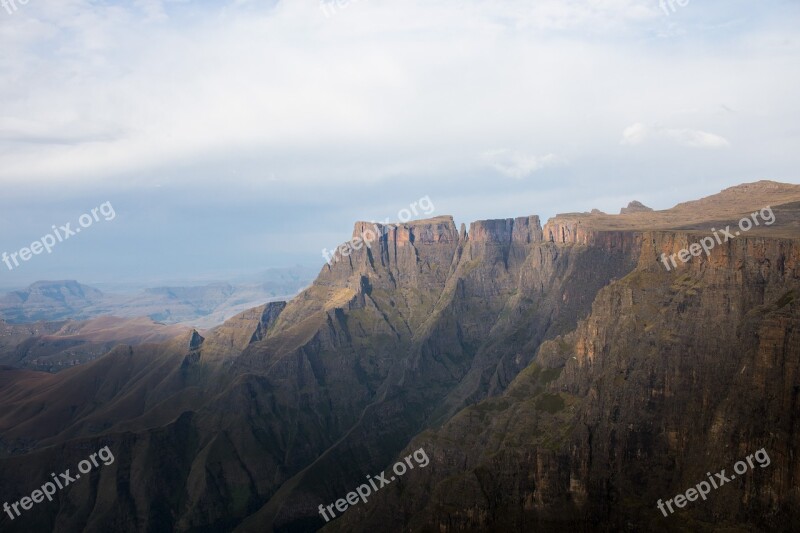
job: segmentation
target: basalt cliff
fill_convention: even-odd
[[[800,374],[800,186],[758,181],[662,212],[633,207],[616,216],[597,212],[560,215],[542,225],[536,216],[474,222],[458,229],[450,216],[383,227],[379,239],[324,267],[314,283],[294,299],[245,311],[213,330],[187,332],[167,342],[118,346],[102,357],[54,375],[14,368],[0,370],[0,496],[12,502],[105,445],[116,459],[19,518],[0,517],[3,531],[506,531],[715,531],[790,531],[800,529],[799,433]],[[317,509],[343,497],[366,479],[418,448],[426,449],[431,464],[414,470],[327,524]],[[772,461],[666,518],[655,508],[657,499],[667,499],[763,447]],[[668,271],[660,260],[767,206],[775,217]],[[353,236],[361,235],[368,224],[356,223]]]

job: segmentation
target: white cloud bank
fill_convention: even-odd
[[[541,156],[528,154],[517,151],[505,149],[497,149],[484,152],[482,156],[485,162],[500,173],[506,176],[516,179],[522,179],[527,177],[540,170],[557,165],[566,164],[565,160],[552,153]]]
[[[252,162],[252,166],[295,181],[353,184],[402,176],[436,176],[485,171],[488,166],[514,179],[549,172],[556,162],[568,160],[577,173],[582,159],[612,155],[621,128],[645,116],[652,123],[675,123],[679,110],[696,110],[683,124],[702,124],[702,129],[660,128],[637,123],[625,129],[623,144],[636,145],[661,137],[680,147],[725,148],[730,137],[749,149],[749,161],[773,161],[766,154],[800,117],[796,95],[800,89],[796,7],[781,1],[772,2],[773,16],[759,6],[737,0],[705,6],[693,4],[666,21],[653,0],[475,0],[358,1],[328,19],[316,0],[264,2],[237,0],[220,6],[178,1],[138,0],[131,5],[73,0],[36,0],[0,20],[0,183],[80,182],[109,181],[125,173],[151,171],[169,175],[172,168],[207,159]],[[488,146],[548,146],[537,154],[507,150],[465,163],[464,154],[483,154]],[[738,110],[735,115],[713,115],[725,102]],[[197,173],[194,183],[213,182],[219,177]]]
[[[719,135],[699,130],[684,128],[675,128],[651,127],[641,123],[636,123],[624,129],[621,144],[625,145],[634,146],[642,144],[649,140],[660,138],[670,140],[684,147],[712,149],[727,148],[731,145],[727,139]]]

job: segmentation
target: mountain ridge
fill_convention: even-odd
[[[356,530],[375,526],[380,515],[398,529],[431,527],[451,531],[494,525],[538,523],[550,528],[561,511],[580,525],[608,514],[609,508],[586,507],[587,496],[624,496],[639,487],[633,483],[603,493],[612,470],[583,467],[588,451],[615,458],[620,452],[610,439],[615,392],[627,393],[613,371],[629,363],[607,355],[611,345],[651,353],[653,322],[636,321],[637,312],[659,321],[661,330],[676,332],[675,346],[699,350],[680,334],[684,314],[705,325],[720,304],[741,322],[747,301],[769,306],[770,313],[791,313],[765,330],[773,338],[790,335],[796,300],[778,292],[779,281],[799,279],[795,221],[800,185],[771,194],[783,238],[747,234],[668,273],[658,261],[659,254],[685,245],[699,232],[676,223],[665,229],[651,229],[651,219],[637,218],[638,229],[608,228],[604,215],[550,219],[538,234],[538,216],[472,222],[469,233],[444,216],[390,227],[375,243],[323,268],[313,284],[284,305],[250,309],[194,342],[195,332],[166,344],[122,347],[97,360],[49,378],[49,391],[38,391],[34,413],[30,402],[0,373],[0,401],[11,408],[0,420],[0,490],[12,493],[22,480],[57,464],[67,442],[107,443],[122,460],[93,481],[107,490],[85,494],[79,509],[69,510],[61,504],[41,508],[43,525],[84,512],[91,530],[114,524],[123,531],[145,528],[305,531],[323,527],[316,505],[336,500],[414,445],[431,450],[431,468],[411,474],[398,486],[417,496],[401,514],[390,489],[326,527]],[[525,455],[546,461],[559,481],[576,469],[575,488],[564,491],[556,479],[534,478],[548,493],[512,492],[502,479],[522,483],[517,477]],[[720,197],[719,213],[705,210],[696,220],[706,222],[763,208],[766,192],[745,199]],[[532,451],[512,432],[506,455],[487,463],[486,444],[505,437],[499,425],[513,422],[537,439]],[[103,399],[108,408],[90,408],[66,416],[58,399],[76,394]],[[499,495],[494,506],[476,497],[481,493],[497,495],[501,490],[526,497],[522,514]],[[604,448],[586,447],[586,431],[568,432],[575,421],[590,421]],[[621,522],[659,526],[633,508],[615,507]],[[177,459],[170,465],[145,452],[154,438]],[[134,473],[151,492],[113,489]],[[583,410],[591,397],[605,398],[601,411]],[[426,509],[420,487],[437,487]],[[485,436],[487,441],[469,446],[463,435]],[[623,420],[637,416],[636,406],[626,403]],[[454,490],[466,474],[471,493]],[[639,377],[628,393],[640,396],[643,386]],[[575,460],[558,446],[575,444]],[[503,477],[490,488],[492,467]],[[649,211],[613,217],[655,216]],[[604,362],[595,374],[587,361]],[[658,297],[671,312],[658,313]],[[666,477],[660,462],[652,475]],[[642,440],[658,438],[641,429]],[[572,504],[557,498],[574,493]],[[699,434],[683,430],[696,443]],[[357,222],[353,234],[366,228]],[[625,329],[633,341],[616,332]]]

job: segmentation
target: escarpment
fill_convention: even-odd
[[[798,328],[800,187],[762,182],[662,212],[635,208],[617,216],[597,212],[560,215],[542,225],[537,216],[481,221],[457,227],[451,216],[391,225],[357,222],[347,252],[323,267],[314,283],[289,302],[268,304],[243,312],[215,329],[180,337],[175,342],[118,348],[95,361],[40,380],[25,374],[11,386],[0,378],[0,399],[7,408],[0,420],[0,487],[9,497],[21,496],[27,481],[64,468],[63,458],[80,460],[83,450],[110,446],[118,461],[37,514],[38,526],[53,529],[63,521],[85,525],[87,530],[308,531],[398,531],[557,530],[586,528],[603,520],[612,529],[664,530],[678,524],[689,530],[709,530],[716,525],[766,530],[797,525],[796,467],[792,461],[797,452]],[[663,521],[654,501],[668,498],[763,446],[770,454],[772,465],[736,479],[738,485]],[[423,446],[432,461],[326,525],[317,507],[338,500],[401,456]],[[659,259],[697,242],[711,231],[769,204],[776,219],[667,271]],[[0,518],[3,531],[26,531],[27,524]]]
[[[499,395],[481,400],[459,411],[442,426],[419,434],[397,457],[423,447],[432,463],[330,525],[324,531],[368,530],[380,524],[389,530],[488,531],[557,531],[586,529],[668,531],[716,531],[724,527],[761,531],[795,531],[799,526],[796,455],[800,452],[799,410],[800,406],[800,230],[792,237],[742,235],[668,272],[658,260],[660,253],[674,253],[703,237],[702,224],[689,230],[633,231],[611,238],[606,231],[581,230],[588,243],[637,245],[636,269],[597,292],[590,314],[573,331],[542,343],[534,358]],[[770,455],[770,465],[754,468],[708,496],[667,517],[655,506],[705,479],[707,472],[732,471],[733,464],[762,448]],[[790,225],[800,213],[791,202],[778,209]]]

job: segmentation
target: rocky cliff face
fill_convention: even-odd
[[[572,329],[578,316],[586,315],[593,295],[614,276],[622,276],[635,266],[624,254],[593,249],[561,249],[542,240],[538,217],[472,223],[469,235],[460,236],[449,217],[389,229],[377,245],[362,248],[324,270],[309,292],[288,305],[280,319],[296,325],[297,317],[325,313],[302,327],[295,326],[290,343],[278,325],[273,336],[245,351],[236,363],[250,369],[262,369],[266,361],[272,373],[292,384],[298,362],[302,362],[304,387],[319,387],[323,398],[312,397],[314,411],[337,415],[317,422],[326,433],[338,436],[323,455],[296,473],[244,527],[257,529],[267,523],[290,529],[321,520],[311,503],[333,499],[391,457],[412,434],[444,420],[470,402],[500,392],[531,359],[541,340]],[[297,358],[278,359],[274,346],[297,346]],[[359,222],[353,236],[362,235],[368,227]],[[353,457],[354,461],[342,464],[341,457]],[[298,468],[309,457],[298,458]]]
[[[231,358],[239,355],[248,345],[262,340],[269,332],[286,306],[286,302],[273,302],[243,312],[231,318],[222,325],[210,330],[204,339],[202,352],[203,362],[210,363],[231,362]]]
[[[374,230],[376,239],[323,268],[314,284],[288,303],[263,306],[238,315],[219,328],[163,344],[118,348],[99,360],[38,382],[33,372],[11,377],[0,371],[0,402],[6,409],[0,420],[0,491],[9,498],[25,494],[26,482],[78,462],[83,451],[109,445],[118,461],[38,510],[36,528],[68,531],[73,523],[87,531],[310,531],[325,526],[317,507],[337,500],[412,448],[424,447],[432,461],[326,526],[334,531],[437,530],[441,531],[586,529],[602,520],[611,530],[667,529],[676,525],[701,530],[712,520],[753,529],[794,525],[796,432],[798,339],[798,204],[784,203],[771,234],[752,232],[667,273],[658,258],[696,242],[721,216],[763,206],[740,203],[800,198],[800,187],[726,194],[682,227],[661,228],[675,213],[639,211],[623,215],[583,214],[558,216],[542,228],[537,217],[480,221],[457,230],[450,216],[387,227],[356,223],[354,238]],[[774,463],[738,480],[741,490],[714,493],[717,504],[694,507],[666,519],[654,513],[656,499],[668,499],[703,479],[699,471],[718,471],[764,446]],[[0,521],[4,530],[30,531],[31,522]]]
[[[756,531],[796,531],[800,527],[797,454],[800,449],[798,423],[800,380],[800,259],[798,239],[739,238],[668,273],[657,259],[661,252],[674,253],[703,236],[679,231],[607,235],[586,231],[586,243],[638,244],[637,269],[597,293],[590,316],[573,332],[542,344],[534,360],[499,396],[482,401],[459,412],[440,429],[420,435],[398,457],[422,446],[432,458],[430,467],[418,469],[365,506],[350,510],[344,518],[327,526],[326,531],[367,530],[377,526],[396,531],[555,531],[588,529],[614,531],[717,531],[721,529]],[[655,502],[670,499],[725,467],[730,474],[735,463],[762,448],[768,452],[772,464],[757,467],[672,516],[664,517]]]

